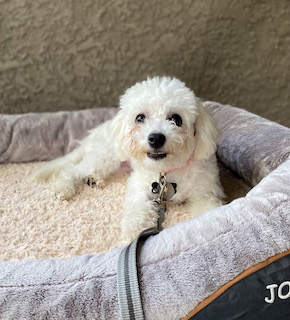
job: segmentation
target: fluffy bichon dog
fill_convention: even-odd
[[[55,190],[58,198],[69,199],[73,197],[79,184],[86,182],[97,185],[120,167],[122,161],[128,161],[133,170],[128,180],[127,190],[124,205],[124,214],[121,224],[123,238],[130,240],[135,237],[144,229],[156,226],[158,218],[158,211],[155,203],[157,183],[160,173],[166,175],[167,181],[174,189],[170,201],[185,204],[194,218],[207,210],[221,205],[224,194],[219,181],[219,174],[215,155],[218,132],[212,119],[194,93],[179,80],[166,77],[155,77],[136,84],[127,90],[120,100],[120,110],[114,118],[93,129],[75,150],[61,158],[49,162],[35,172],[34,179],[40,181],[45,181],[51,178],[55,180]]]

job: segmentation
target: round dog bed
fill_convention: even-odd
[[[290,150],[290,130],[242,110],[207,101],[206,106],[215,119],[222,133],[218,145],[218,156],[223,166],[230,168],[236,177],[230,181],[237,184],[231,188],[243,189],[242,196],[221,207],[211,210],[196,218],[175,225],[148,239],[142,247],[138,261],[139,279],[145,319],[234,319],[254,319],[257,312],[266,320],[275,313],[279,319],[284,319],[289,309],[288,284],[289,280],[290,218],[290,163],[288,159]],[[117,263],[121,248],[112,249],[104,253],[76,256],[71,256],[107,249],[91,247],[89,252],[70,251],[69,258],[0,261],[0,319],[120,319],[117,295],[116,281]],[[0,119],[1,140],[0,147],[0,163],[14,163],[47,160],[62,155],[75,147],[75,140],[82,138],[87,130],[114,115],[116,109],[96,109],[76,112],[65,112],[52,114],[2,115]],[[8,196],[13,194],[10,189],[1,199],[0,210],[1,215],[6,214],[1,207]],[[6,180],[16,169],[9,164],[10,175],[5,176]],[[34,256],[22,254],[14,257],[19,259]],[[118,246],[122,244],[115,243],[111,246]],[[252,189],[246,187],[251,183]],[[55,255],[48,253],[47,257]],[[53,246],[53,242],[46,245]]]

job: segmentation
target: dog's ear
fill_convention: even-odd
[[[194,152],[194,158],[197,160],[204,160],[210,158],[210,156],[216,152],[216,146],[219,135],[218,130],[211,116],[206,110],[201,102],[197,98],[196,100],[198,111],[198,115],[194,125],[195,125],[195,138],[196,144]]]
[[[111,132],[113,140],[114,148],[115,149],[120,160],[121,161],[127,161],[128,159],[128,152],[126,152],[126,120],[124,117],[123,111],[119,110],[118,114],[112,119],[112,132]]]

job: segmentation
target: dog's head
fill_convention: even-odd
[[[120,100],[120,111],[113,121],[113,134],[115,138],[116,146],[120,157],[123,161],[128,160],[135,164],[144,166],[152,170],[163,171],[184,166],[189,159],[202,160],[208,159],[216,150],[216,143],[218,135],[214,122],[204,108],[201,102],[195,97],[194,93],[179,80],[166,77],[156,77],[136,84],[127,90]]]

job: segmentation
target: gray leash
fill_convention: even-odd
[[[157,194],[157,198],[154,200],[159,207],[158,212],[159,213],[158,228],[150,228],[141,232],[135,240],[121,251],[118,262],[117,279],[117,283],[118,297],[122,320],[145,320],[144,315],[138,279],[137,260],[137,256],[138,248],[142,242],[144,240],[150,236],[158,234],[162,229],[162,224],[164,220],[166,208],[166,200],[164,200],[164,196],[168,190],[166,182],[166,175],[160,174],[159,180],[156,190],[152,189],[152,192]]]
[[[118,263],[117,280],[118,297],[121,314],[123,320],[145,320],[144,316],[140,292],[138,279],[137,262],[137,254],[138,244],[140,244],[140,240],[145,239],[149,236],[160,232],[155,228],[151,228],[145,230],[141,232],[137,238],[129,245],[124,248],[120,254]]]

